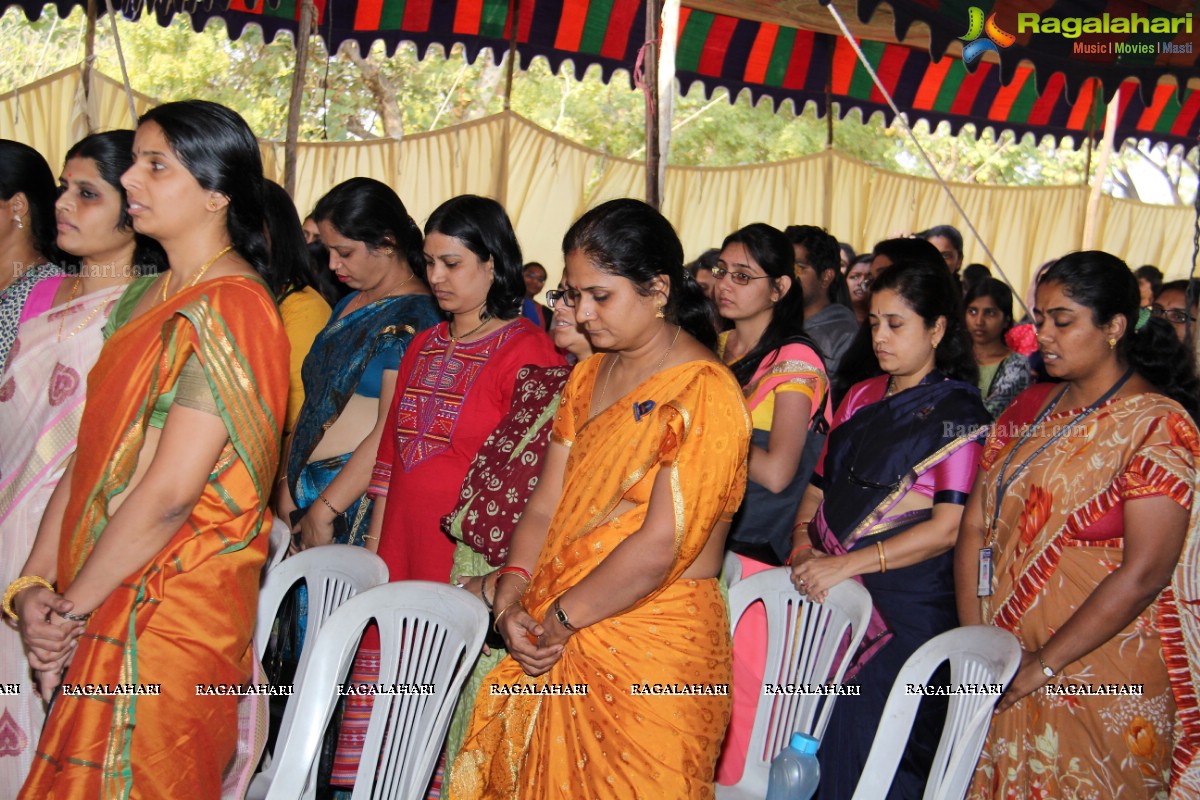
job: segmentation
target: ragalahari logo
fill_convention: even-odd
[[[966,44],[963,50],[963,59],[966,64],[970,65],[977,61],[987,51],[997,52],[1012,45],[1016,41],[1016,37],[1001,29],[996,23],[994,13],[987,17],[986,24],[983,10],[973,6],[969,10],[969,30],[961,38]]]

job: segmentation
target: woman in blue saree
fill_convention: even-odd
[[[791,561],[796,589],[821,603],[832,585],[847,579],[859,580],[870,592],[875,607],[866,635],[847,675],[859,694],[839,697],[820,747],[821,780],[817,796],[823,800],[851,797],[872,744],[889,691],[904,661],[929,638],[957,626],[952,552],[964,503],[974,480],[982,438],[990,419],[976,387],[977,370],[962,322],[959,293],[940,259],[916,259],[892,264],[871,287],[868,334],[880,374],[854,385],[839,405],[821,462],[798,513]],[[934,697],[924,699],[889,797],[895,799],[921,796],[944,720],[945,703]]]
[[[286,487],[276,495],[280,517],[292,521],[296,550],[332,543],[365,545],[372,501],[365,494],[394,388],[400,359],[414,334],[439,322],[439,313],[423,280],[423,237],[396,194],[384,184],[368,178],[354,178],[336,186],[318,202],[313,214],[330,254],[330,268],[339,282],[354,290],[335,306],[329,322],[316,338],[302,369],[305,397],[287,453]]]

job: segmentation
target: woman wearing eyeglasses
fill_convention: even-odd
[[[888,267],[872,285],[868,335],[877,375],[851,387],[837,410],[822,459],[798,512],[792,566],[796,589],[821,603],[832,586],[848,578],[860,581],[870,591],[875,607],[866,635],[847,675],[860,694],[839,697],[819,751],[822,800],[849,798],[854,792],[894,680],[905,660],[927,640],[957,625],[952,553],[964,504],[975,477],[981,439],[990,420],[976,385],[978,372],[962,319],[960,293],[938,253],[900,261]],[[889,797],[921,797],[944,719],[945,698],[928,697],[923,700]]]
[[[715,294],[721,316],[735,325],[718,339],[718,355],[729,365],[744,393],[753,423],[746,497],[733,521],[726,547],[740,556],[745,576],[784,563],[792,549],[792,523],[823,442],[823,435],[809,432],[813,421],[827,419],[829,383],[821,356],[804,331],[804,297],[800,282],[795,279],[795,253],[787,235],[768,225],[756,222],[726,237],[713,275],[717,279]],[[740,622],[734,638],[734,708],[717,776],[718,783],[732,785],[740,778],[759,693],[765,666],[766,622],[762,609],[754,609]]]
[[[1189,310],[1189,280],[1177,280],[1166,283],[1155,297],[1150,309],[1152,315],[1164,319],[1172,325],[1180,342],[1186,344],[1189,324],[1194,327],[1197,320],[1197,300],[1200,295],[1200,282],[1197,282],[1198,291],[1194,291],[1190,297],[1191,305]]]

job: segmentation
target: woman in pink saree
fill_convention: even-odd
[[[131,162],[132,131],[116,131],[85,137],[68,152],[61,179],[60,197],[55,205],[59,248],[79,259],[76,274],[56,275],[40,281],[30,293],[0,385],[0,513],[0,582],[7,586],[29,555],[45,507],[75,448],[76,436],[83,410],[87,375],[99,354],[103,342],[102,331],[110,311],[136,272],[156,272],[162,260],[161,250],[152,240],[136,238],[125,210],[125,196],[118,179]],[[0,696],[0,776],[0,794],[18,788],[28,772],[44,714],[16,631],[0,629],[0,682],[20,685],[20,693]]]

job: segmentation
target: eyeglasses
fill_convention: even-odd
[[[557,289],[548,291],[545,293],[547,306],[552,309],[553,309],[560,300],[565,298],[566,294],[566,290]],[[568,303],[568,308],[572,305]]]
[[[728,276],[731,282],[737,285],[744,286],[748,285],[753,280],[768,279],[772,276],[755,276],[742,272],[732,272],[724,267],[713,267],[711,271],[715,279],[719,281],[724,277]]]
[[[1150,307],[1150,312],[1152,316],[1165,319],[1174,324],[1183,324],[1196,321],[1196,317],[1183,309],[1164,309],[1161,305],[1155,304]]]

